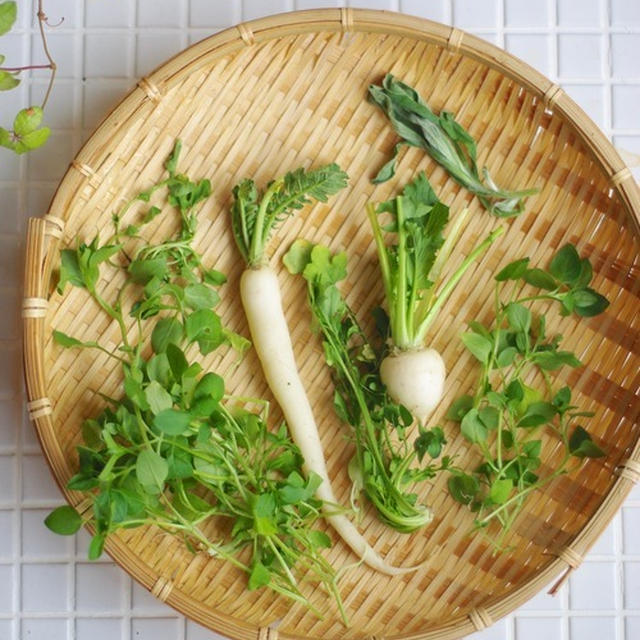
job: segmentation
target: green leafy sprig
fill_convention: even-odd
[[[439,282],[441,272],[445,263],[450,257],[467,215],[467,210],[462,211],[455,219],[445,241],[443,232],[449,220],[449,208],[439,201],[423,171],[412,181],[405,186],[402,194],[377,206],[369,202],[368,213],[375,240],[383,282],[390,323],[390,332],[393,345],[402,350],[422,348],[428,331],[439,311],[466,271],[504,230],[499,228],[490,233],[483,242],[473,249],[447,281]],[[386,215],[391,219],[385,226],[380,223],[380,217]],[[395,242],[385,242],[385,232],[395,238]]]
[[[555,254],[547,270],[529,267],[529,257],[511,262],[496,275],[494,322],[490,327],[476,322],[470,324],[470,331],[462,335],[462,342],[482,366],[475,394],[462,396],[453,403],[446,417],[460,423],[461,434],[478,449],[484,461],[472,473],[454,472],[449,481],[449,489],[453,498],[476,512],[475,527],[483,532],[497,550],[503,550],[506,537],[522,509],[529,494],[545,486],[557,477],[577,470],[585,459],[606,455],[580,422],[593,414],[582,411],[572,403],[572,392],[569,386],[556,387],[549,373],[564,366],[577,367],[582,365],[574,353],[560,348],[561,336],[547,336],[545,314],[534,314],[531,307],[543,301],[558,302],[562,315],[594,316],[604,311],[609,304],[605,297],[589,287],[593,273],[589,260],[580,256],[573,245],[567,244]],[[561,448],[562,457],[552,470],[542,474],[543,433],[554,436]],[[519,298],[516,293],[523,282],[542,291]],[[537,373],[544,381],[544,389],[538,389],[527,384]]]
[[[165,165],[169,177],[138,195],[113,218],[115,232],[105,244],[97,239],[62,251],[60,290],[67,284],[84,288],[121,329],[121,345],[113,352],[94,342],[84,342],[56,330],[54,340],[64,348],[96,348],[117,359],[122,366],[124,397],[106,398],[108,405],[97,417],[86,420],[82,426],[83,444],[77,447],[79,468],[66,487],[71,490],[90,493],[94,509],[85,519],[94,529],[88,557],[99,557],[109,536],[123,529],[152,525],[182,538],[188,549],[221,558],[248,574],[248,589],[266,587],[304,605],[321,617],[321,611],[302,593],[301,572],[306,571],[332,595],[346,623],[346,616],[336,584],[336,573],[321,553],[332,544],[328,536],[314,525],[321,519],[321,502],[313,496],[322,479],[303,471],[303,459],[283,423],[274,434],[268,427],[268,405],[260,400],[264,410],[257,413],[225,394],[224,378],[213,372],[204,373],[199,363],[189,361],[181,345],[197,345],[203,355],[226,342],[242,350],[249,342],[225,328],[212,308],[220,300],[215,287],[225,282],[224,274],[205,267],[191,244],[197,227],[194,207],[211,193],[207,180],[195,182],[177,171],[179,141]],[[176,236],[156,245],[147,243],[138,231],[162,213],[155,204],[142,212],[141,222],[121,227],[126,212],[133,203],[148,202],[159,188],[166,187],[168,202],[179,211],[181,226]],[[54,510],[45,520],[49,529],[70,536],[83,524],[83,518],[69,505]],[[103,298],[99,280],[105,271],[125,278],[114,301]],[[134,340],[127,334],[123,291],[139,292],[129,311],[140,329]],[[230,522],[229,533],[210,540],[203,525],[212,517]],[[149,340],[143,328],[150,322],[154,323]],[[153,355],[146,356],[149,341]]]
[[[377,183],[385,182],[395,175],[396,159],[402,146],[407,145],[424,149],[430,156],[444,168],[455,181],[476,195],[487,210],[500,217],[516,216],[523,211],[527,197],[536,193],[536,189],[510,191],[499,188],[491,178],[487,169],[483,169],[481,178],[478,170],[476,145],[471,135],[456,121],[451,113],[443,111],[438,117],[413,88],[396,79],[392,74],[387,74],[380,85],[369,85],[369,99],[382,109],[389,118],[394,129],[401,139],[395,146],[392,159],[383,166],[373,181]]]
[[[20,73],[30,70],[39,69],[50,69],[49,83],[41,106],[33,105],[27,108],[20,110],[14,120],[12,129],[6,129],[0,126],[0,146],[7,148],[19,154],[33,150],[43,145],[49,137],[50,129],[45,126],[41,126],[43,118],[43,111],[48,101],[56,75],[57,68],[49,50],[44,26],[48,23],[48,18],[44,12],[42,0],[38,0],[38,7],[37,14],[39,30],[44,52],[48,60],[48,64],[41,64],[13,67],[4,66],[5,56],[0,54],[0,91],[7,91],[15,88],[21,83]],[[17,17],[17,3],[12,0],[0,2],[0,36],[6,34],[13,26]]]
[[[284,218],[301,209],[313,199],[325,203],[330,196],[346,187],[348,176],[334,163],[307,172],[302,168],[286,174],[283,178],[270,182],[263,193],[259,192],[253,180],[244,178],[233,190],[234,200],[231,211],[233,232],[238,247],[248,266],[257,268],[266,262],[265,251],[271,232]]]
[[[390,399],[379,377],[379,367],[383,349],[375,350],[368,341],[354,314],[345,301],[336,285],[346,277],[346,253],[332,255],[328,248],[298,239],[283,259],[287,268],[292,274],[301,274],[307,283],[308,300],[318,330],[322,336],[325,359],[331,370],[335,387],[334,404],[338,417],[351,426],[356,452],[350,470],[356,493],[362,490],[375,507],[384,522],[398,531],[408,533],[425,525],[432,520],[432,512],[426,505],[418,503],[416,494],[411,492],[411,486],[451,466],[451,458],[445,456],[436,464],[446,442],[441,428],[427,429],[420,426],[418,436],[412,445],[407,432],[414,419],[408,410]],[[425,455],[431,460],[419,467],[413,463],[424,461]]]

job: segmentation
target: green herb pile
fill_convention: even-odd
[[[373,180],[378,183],[388,180],[395,175],[396,157],[403,144],[424,149],[431,157],[443,167],[456,182],[478,196],[484,207],[499,217],[516,216],[523,211],[527,197],[536,193],[535,189],[510,191],[499,188],[490,177],[488,170],[484,167],[481,178],[477,165],[476,145],[471,135],[456,121],[451,113],[444,111],[438,116],[434,113],[414,89],[398,80],[391,74],[387,74],[381,85],[370,85],[369,94],[371,101],[382,109],[389,118],[394,129],[402,140],[395,146],[392,159],[385,164]]]
[[[154,191],[166,186],[168,202],[179,211],[181,224],[176,236],[153,246],[139,235],[140,228],[162,213],[155,205],[146,210],[140,223],[121,228],[122,218],[130,203],[114,218],[115,234],[104,244],[97,239],[62,252],[60,290],[68,283],[83,288],[120,327],[123,341],[113,353],[94,342],[84,342],[56,331],[53,337],[63,347],[99,348],[122,363],[125,395],[119,399],[104,397],[109,405],[98,417],[85,420],[82,429],[84,443],[78,447],[79,469],[67,485],[70,490],[90,492],[94,508],[88,519],[94,530],[88,556],[98,558],[109,535],[119,530],[151,524],[183,538],[188,549],[224,559],[247,573],[249,590],[265,586],[320,613],[302,592],[299,582],[300,571],[307,571],[333,595],[343,618],[347,620],[336,585],[336,573],[321,554],[331,543],[329,537],[314,526],[320,517],[321,503],[313,496],[321,479],[303,472],[303,461],[284,424],[274,434],[267,428],[267,408],[257,414],[225,395],[224,380],[214,372],[203,373],[200,364],[189,361],[180,345],[197,345],[203,355],[224,343],[245,349],[247,341],[223,327],[219,317],[212,309],[220,299],[215,288],[225,281],[221,272],[205,268],[190,243],[197,227],[194,207],[211,193],[208,180],[196,182],[177,172],[179,142],[165,165],[169,177],[132,200],[148,202]],[[82,518],[70,505],[53,510],[45,522],[56,533],[72,534],[82,525]],[[115,300],[106,301],[97,290],[104,268],[125,277]],[[134,340],[127,335],[122,292],[133,289],[140,294],[128,313],[136,320],[138,334]],[[206,535],[206,521],[212,517],[229,521],[228,536],[213,540]],[[143,322],[154,321],[150,341],[153,352],[148,358]]]
[[[504,549],[504,541],[530,493],[543,487],[559,476],[576,470],[585,459],[606,455],[593,440],[581,422],[592,414],[581,411],[573,404],[570,386],[556,386],[549,373],[564,366],[578,367],[581,363],[574,353],[560,348],[561,336],[547,336],[545,308],[536,313],[531,308],[547,301],[559,303],[562,315],[596,316],[607,308],[608,301],[589,286],[592,278],[592,268],[588,259],[580,257],[573,245],[567,244],[556,253],[547,270],[529,267],[529,258],[516,260],[496,274],[494,323],[489,327],[476,322],[470,324],[471,331],[461,335],[465,346],[482,365],[475,394],[462,396],[449,408],[448,417],[459,422],[462,435],[477,448],[483,459],[482,463],[469,474],[456,470],[448,482],[451,495],[476,513],[475,527],[484,533],[497,550]],[[542,463],[542,434],[552,435],[561,448],[562,458],[550,469]],[[524,283],[538,291],[520,298],[517,293]],[[545,382],[542,390],[529,385],[536,374]],[[554,442],[548,449],[558,448]]]
[[[411,445],[408,430],[414,417],[403,407],[390,400],[379,377],[379,364],[382,357],[382,344],[377,350],[369,343],[354,314],[345,301],[336,285],[346,277],[346,253],[333,254],[325,247],[298,239],[283,259],[290,273],[302,275],[307,283],[308,299],[318,330],[322,337],[325,359],[332,372],[335,387],[334,404],[338,417],[351,426],[356,452],[350,467],[355,492],[362,490],[376,508],[382,521],[400,532],[411,532],[427,524],[432,518],[431,509],[417,502],[417,495],[410,490],[412,485],[451,466],[451,458],[444,456],[438,465],[433,461],[440,456],[445,440],[442,428],[421,429],[418,436]],[[426,454],[431,459],[428,464],[416,467],[414,461],[422,462]],[[378,318],[384,327],[380,330],[386,333],[385,319],[379,314]]]

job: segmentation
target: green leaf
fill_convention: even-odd
[[[203,278],[205,282],[211,285],[216,286],[221,286],[227,282],[227,278],[225,274],[217,270],[213,269],[209,269],[207,270],[203,270]]]
[[[176,173],[177,169],[177,165],[182,148],[182,144],[180,140],[176,139],[174,146],[171,153],[165,162],[164,166],[167,172],[172,176]]]
[[[529,333],[531,326],[532,316],[530,310],[518,303],[509,303],[506,308],[507,319],[511,328],[518,332],[521,332],[525,334]]]
[[[590,458],[596,458],[606,456],[605,452],[597,445],[593,441],[589,433],[582,426],[576,426],[569,440],[569,451],[574,457],[581,458],[589,457]]]
[[[162,410],[155,416],[153,424],[157,428],[164,433],[174,436],[181,435],[188,431],[191,423],[192,417],[189,413],[171,408]]]
[[[447,484],[452,497],[458,502],[466,505],[470,504],[477,494],[480,488],[478,482],[473,476],[466,474],[455,474],[450,477]]]
[[[254,527],[257,533],[261,535],[272,535],[276,533],[278,529],[275,519],[275,507],[276,505],[274,496],[270,493],[261,493],[253,501],[252,510],[254,522]]]
[[[499,412],[496,408],[492,407],[483,407],[478,411],[478,415],[483,424],[487,427],[488,430],[494,430],[498,428],[499,422]]]
[[[14,120],[13,128],[16,135],[20,136],[24,136],[35,131],[39,127],[42,122],[43,116],[43,111],[41,107],[37,106],[30,106],[19,111]]]
[[[76,533],[82,525],[82,518],[74,508],[68,505],[64,505],[53,510],[44,520],[44,524],[53,532],[62,535],[72,535]]]
[[[169,384],[169,379],[170,369],[166,353],[154,354],[147,362],[146,369],[149,380],[156,381],[165,388],[167,388]]]
[[[283,263],[289,272],[293,275],[301,274],[311,260],[311,253],[314,246],[312,243],[304,239],[297,239],[292,244],[288,251],[283,258]]]
[[[9,72],[4,71],[0,71],[0,91],[5,91],[10,90],[14,88],[20,84],[21,80],[13,74]],[[7,146],[5,143],[3,146]]]
[[[218,315],[210,309],[198,309],[185,318],[185,330],[187,338],[190,342],[197,342],[201,353],[205,355],[211,352],[219,346],[224,341],[226,336],[223,334],[221,321]]]
[[[128,270],[134,282],[140,284],[146,284],[154,277],[162,281],[168,273],[168,266],[166,257],[161,256],[156,258],[142,259],[133,260],[129,266]]]
[[[325,532],[317,530],[311,530],[308,535],[309,540],[315,549],[326,549],[331,548],[332,544],[330,538]]]
[[[513,481],[510,479],[497,479],[492,484],[489,493],[489,497],[494,504],[502,504],[507,501],[513,488]]]
[[[16,142],[16,152],[19,154],[36,149],[43,145],[48,139],[50,135],[50,129],[47,127],[43,127],[23,136]]]
[[[170,394],[156,381],[151,381],[146,387],[144,391],[147,402],[153,414],[158,414],[166,409],[170,409],[173,405],[173,400]]]
[[[93,536],[89,545],[88,552],[88,558],[91,560],[95,560],[99,558],[102,554],[105,545],[106,539],[106,533],[98,533]]]
[[[211,398],[218,402],[224,397],[224,381],[222,377],[212,372],[207,372],[199,381],[194,390],[194,399],[207,398]]]
[[[394,147],[391,158],[384,164],[372,180],[373,184],[380,184],[385,182],[395,176],[397,156],[402,147],[402,143],[397,143]]]
[[[430,429],[426,429],[420,425],[419,431],[419,435],[414,442],[414,449],[416,452],[419,460],[421,463],[426,453],[430,458],[434,459],[438,457],[441,453],[446,441],[442,428],[436,426]]]
[[[557,409],[554,405],[547,402],[534,402],[527,407],[524,414],[518,423],[518,427],[529,428],[539,426],[548,423],[554,418],[557,413]]]
[[[61,261],[60,268],[60,276],[57,288],[58,293],[63,293],[67,281],[74,286],[84,287],[85,285],[81,270],[79,265],[77,252],[75,250],[65,249],[60,252]]]
[[[571,391],[569,387],[565,386],[560,389],[555,395],[553,399],[553,404],[559,410],[564,410],[570,405],[571,397]]]
[[[446,414],[447,419],[458,422],[460,422],[463,418],[473,406],[474,400],[472,396],[468,395],[463,395],[455,400],[451,405]]]
[[[545,290],[553,290],[557,288],[558,284],[556,280],[552,275],[541,269],[537,268],[529,269],[523,274],[523,280],[533,286]]]
[[[184,295],[185,303],[191,308],[195,310],[202,309],[209,309],[213,307],[219,302],[220,298],[216,291],[215,291],[205,284],[191,284],[184,288]]]
[[[570,285],[576,282],[580,276],[582,271],[582,263],[579,255],[575,247],[571,244],[566,244],[555,254],[550,264],[549,269],[550,273],[556,278],[565,284]]]
[[[147,224],[157,217],[161,213],[161,209],[156,206],[151,206],[143,218],[143,224]]]
[[[248,582],[248,590],[255,590],[268,585],[271,579],[271,572],[266,566],[259,561],[255,560],[252,566]]]
[[[591,317],[601,314],[609,305],[609,300],[594,290],[588,287],[572,291],[574,303],[574,309],[576,314],[583,317]]]
[[[486,364],[492,351],[492,343],[486,338],[476,333],[467,332],[461,335],[461,339],[463,343],[472,354],[481,362]]]
[[[532,355],[532,361],[536,363],[542,370],[555,370],[564,365],[575,367],[581,366],[581,363],[572,352],[564,351],[540,351]]]
[[[472,407],[462,419],[460,427],[462,435],[471,442],[475,443],[484,442],[487,440],[488,430],[486,426],[480,418],[478,410]]]
[[[64,333],[54,329],[53,334],[54,341],[59,345],[65,348],[69,348],[74,347],[83,346],[83,342]]]
[[[498,354],[496,361],[499,368],[506,367],[512,365],[516,356],[518,352],[515,347],[507,347]]]
[[[174,343],[172,342],[167,345],[166,352],[167,359],[174,379],[179,383],[182,379],[184,374],[189,368],[188,362],[182,350]]]
[[[138,454],[136,461],[136,477],[138,481],[149,493],[156,494],[161,492],[168,474],[168,462],[152,449],[146,449]]]
[[[17,17],[17,5],[15,1],[6,1],[1,3],[0,4],[0,35],[3,35],[9,31],[13,26]]]
[[[495,277],[495,281],[517,280],[522,277],[527,270],[530,259],[526,257],[510,263],[503,268]]]
[[[177,344],[182,340],[183,332],[182,324],[175,317],[168,317],[158,320],[153,330],[151,337],[151,342],[153,350],[157,354],[166,352],[167,348],[169,344]]]

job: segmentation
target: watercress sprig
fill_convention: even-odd
[[[559,476],[576,471],[585,459],[605,456],[603,450],[595,443],[582,423],[593,414],[582,411],[573,402],[570,386],[558,386],[549,375],[564,366],[577,367],[582,365],[574,353],[560,348],[561,336],[547,335],[545,313],[534,313],[533,307],[543,301],[558,302],[562,315],[594,316],[604,311],[609,304],[607,299],[589,286],[593,273],[589,260],[580,256],[573,245],[567,243],[554,256],[547,270],[530,266],[529,257],[508,263],[495,277],[494,307],[495,319],[490,327],[474,321],[462,336],[464,345],[480,363],[481,369],[475,393],[458,398],[449,409],[447,417],[459,423],[462,435],[478,449],[484,461],[469,474],[456,469],[447,483],[452,497],[476,513],[475,528],[481,530],[496,550],[504,550],[505,541],[529,494],[545,486]],[[563,455],[550,471],[541,474],[543,434],[551,435],[559,444]],[[518,291],[525,282],[539,291],[518,297]],[[536,373],[544,381],[543,388],[529,386]]]
[[[346,303],[337,286],[346,276],[346,253],[331,254],[328,248],[298,239],[284,257],[285,266],[293,274],[301,274],[307,283],[308,301],[318,330],[322,337],[325,359],[331,370],[335,387],[334,406],[338,416],[351,427],[356,453],[349,470],[355,487],[354,496],[362,490],[375,507],[382,521],[399,531],[408,533],[428,524],[432,518],[431,508],[417,502],[417,495],[410,490],[413,485],[451,466],[451,457],[445,456],[436,464],[446,442],[441,428],[427,429],[421,426],[413,445],[407,435],[414,418],[409,411],[389,398],[379,376],[379,365],[382,354],[382,348],[375,349],[367,339],[353,312]],[[426,455],[430,461],[417,467],[415,462],[423,463]]]

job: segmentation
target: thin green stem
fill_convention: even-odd
[[[455,287],[466,271],[476,259],[480,255],[493,243],[495,239],[504,233],[504,227],[499,227],[489,234],[487,238],[470,253],[438,293],[429,311],[416,331],[415,344],[423,344],[427,332],[430,326],[435,319],[439,310],[452,292]]]
[[[403,200],[402,196],[397,196],[396,201],[397,227],[398,241],[398,266],[395,287],[396,294],[395,301],[395,308],[390,309],[390,314],[395,315],[395,332],[392,332],[392,339],[395,345],[401,349],[406,349],[413,346],[411,338],[407,332],[407,263],[406,232],[404,224],[404,219]]]
[[[277,180],[266,190],[260,204],[256,218],[251,244],[249,252],[249,266],[259,266],[264,261],[264,251],[266,242],[270,229],[270,225],[266,223],[267,210],[271,201],[282,185],[282,180]]]

